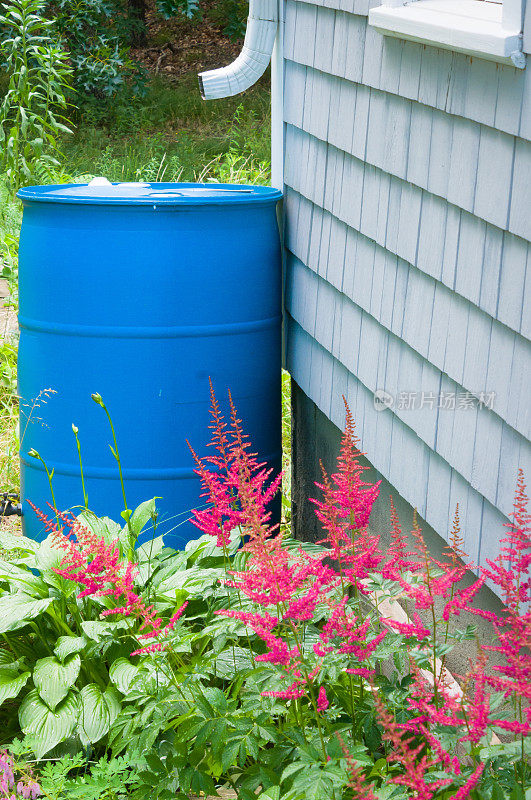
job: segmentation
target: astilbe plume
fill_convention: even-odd
[[[241,525],[249,534],[243,548],[248,556],[244,571],[232,573],[227,582],[260,609],[259,614],[247,614],[228,609],[218,613],[245,621],[267,645],[267,652],[256,658],[282,668],[288,686],[285,690],[269,693],[278,697],[291,698],[311,694],[312,679],[319,673],[323,658],[333,652],[342,656],[350,656],[354,661],[353,670],[357,668],[372,674],[366,663],[386,634],[386,629],[375,634],[371,630],[371,620],[349,612],[345,591],[348,584],[360,581],[379,563],[378,537],[369,534],[366,524],[380,485],[363,482],[360,476],[365,468],[359,463],[360,453],[356,445],[352,417],[347,406],[347,422],[342,441],[338,472],[330,479],[324,474],[323,501],[316,501],[317,514],[324,525],[328,547],[318,555],[310,555],[301,548],[296,550],[284,548],[281,534],[269,527],[258,497],[248,490],[251,481],[241,481],[242,469],[234,489],[240,501]],[[328,617],[314,650],[317,662],[312,661],[299,650],[300,626],[314,619],[318,605],[323,612],[328,607]],[[340,563],[340,571],[324,562],[330,554]],[[338,600],[337,592],[341,586],[343,596]],[[323,693],[319,693],[322,711]],[[238,447],[238,459],[243,448]]]
[[[196,473],[200,478],[202,486],[201,497],[208,501],[205,509],[194,509],[191,521],[200,530],[216,539],[218,547],[225,548],[229,545],[232,531],[236,528],[242,528],[242,535],[261,535],[271,516],[268,505],[278,491],[281,480],[281,474],[271,479],[272,472],[264,463],[258,462],[256,454],[249,452],[251,444],[243,429],[229,391],[230,415],[230,425],[225,421],[210,380],[210,391],[211,439],[208,445],[214,451],[211,455],[199,457],[188,442],[196,464]]]
[[[392,496],[390,498],[390,515],[391,529],[390,544],[387,550],[387,558],[381,569],[381,573],[384,578],[396,580],[401,576],[404,571],[416,571],[420,569],[421,565],[415,553],[407,549],[407,538],[402,530]]]
[[[344,741],[340,735],[336,734],[346,761],[349,777],[349,781],[347,785],[352,791],[353,795],[353,800],[378,800],[373,792],[371,787],[368,783],[362,768],[357,766],[354,759],[350,754]]]
[[[365,591],[362,582],[370,572],[376,569],[381,560],[378,537],[368,532],[367,526],[374,502],[378,496],[381,480],[374,484],[362,480],[362,474],[369,468],[359,462],[363,454],[359,449],[354,420],[344,397],[346,416],[345,428],[341,441],[338,470],[329,477],[321,464],[324,482],[316,484],[323,494],[323,500],[310,499],[315,506],[315,512],[323,527],[325,535],[320,542],[328,547],[333,558],[340,566],[341,574],[356,586],[358,591]]]
[[[37,515],[48,527],[54,546],[64,553],[60,567],[53,570],[61,577],[84,587],[78,595],[79,598],[90,597],[111,598],[115,605],[102,611],[101,616],[123,616],[139,624],[134,636],[140,641],[153,639],[154,641],[134,651],[131,655],[156,652],[165,649],[168,637],[188,604],[183,604],[165,625],[153,606],[146,604],[141,596],[135,591],[134,582],[138,572],[132,562],[120,560],[119,544],[116,540],[106,543],[104,537],[99,537],[70,513],[53,510],[56,521],[50,519],[32,503],[28,501]]]
[[[488,567],[483,570],[484,578],[490,580],[500,588],[506,609],[492,621],[499,642],[494,645],[485,645],[485,649],[499,654],[505,662],[492,668],[497,674],[487,678],[489,684],[498,691],[504,692],[505,697],[514,696],[518,701],[520,720],[514,720],[511,727],[498,722],[498,726],[527,736],[531,731],[531,528],[531,518],[528,512],[528,498],[522,470],[519,470],[512,522],[508,526],[508,536],[501,540],[505,545],[496,561],[487,560]]]
[[[501,540],[503,545],[497,560],[487,560],[487,568],[482,568],[480,576],[469,588],[457,593],[446,604],[442,614],[444,621],[464,611],[491,621],[497,641],[494,645],[483,644],[477,659],[465,677],[465,687],[473,687],[469,692],[468,714],[470,729],[464,739],[475,742],[485,735],[489,727],[496,727],[519,736],[525,736],[531,733],[531,558],[530,517],[528,511],[528,498],[522,470],[519,469],[512,522],[508,524],[508,535]],[[504,610],[499,614],[473,605],[473,600],[483,585],[488,580],[497,587],[504,601]],[[490,709],[490,690],[503,693],[506,699],[512,698],[517,718],[495,718]],[[503,662],[488,668],[487,652],[495,652]]]
[[[340,654],[346,654],[353,655],[357,662],[365,662],[372,656],[377,647],[387,634],[387,629],[382,630],[371,637],[371,620],[369,616],[362,620],[348,608],[348,597],[344,596],[341,601],[332,606],[330,615],[323,627],[319,637],[319,642],[314,645],[314,651],[318,656],[323,657],[333,652]]]
[[[281,668],[289,685],[285,690],[263,694],[285,698],[306,696],[315,676],[304,669],[305,658],[300,647],[298,637],[299,625],[313,619],[317,603],[323,603],[338,584],[338,578],[332,569],[323,564],[323,556],[313,557],[303,551],[289,551],[282,546],[282,537],[278,533],[265,538],[254,537],[244,547],[249,553],[245,571],[232,573],[226,584],[236,589],[261,609],[258,614],[229,609],[215,612],[223,616],[238,619],[251,628],[268,647],[266,653],[256,656],[254,660],[266,662]],[[320,665],[312,670],[317,674]]]
[[[404,786],[412,792],[411,797],[417,800],[431,800],[439,788],[452,784],[453,778],[444,778],[433,781],[427,781],[426,777],[432,767],[436,766],[437,761],[427,755],[426,745],[422,743],[415,745],[413,736],[406,738],[402,728],[390,713],[383,703],[376,690],[373,687],[373,695],[379,722],[383,729],[383,740],[389,743],[391,750],[387,757],[388,762],[400,764],[404,773],[390,778],[390,783]]]

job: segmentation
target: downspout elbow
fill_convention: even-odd
[[[204,99],[216,99],[235,95],[244,91],[254,84],[262,76],[270,62],[279,20],[278,15],[278,0],[250,0],[246,33],[243,47],[241,52],[234,62],[223,68],[206,71],[198,75],[201,94]]]

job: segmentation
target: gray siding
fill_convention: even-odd
[[[460,505],[468,553],[481,562],[496,555],[503,524],[511,512],[517,466],[530,473],[531,279],[531,66],[524,70],[381,36],[367,25],[368,0],[285,0],[285,125],[287,366],[298,385],[337,426],[344,424],[342,393],[349,400],[368,459],[444,539],[457,501]],[[429,408],[431,394],[437,401],[441,393],[465,399],[467,392],[477,399],[470,409]],[[399,392],[425,392],[425,408],[412,410],[399,400]],[[383,388],[396,398],[393,408],[376,412],[372,393]],[[482,392],[495,392],[493,409],[480,403]]]

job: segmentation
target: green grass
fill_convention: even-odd
[[[74,135],[65,141],[63,147],[65,172],[71,175],[102,174],[110,180],[157,180],[174,181],[215,180],[241,182],[267,183],[270,179],[270,119],[268,82],[264,81],[241,96],[218,101],[204,101],[200,96],[195,72],[172,84],[156,79],[149,83],[145,97],[128,96],[115,104],[87,102],[79,109],[80,121]]]

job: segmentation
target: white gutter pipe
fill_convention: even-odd
[[[215,99],[235,95],[244,91],[254,84],[262,75],[268,67],[276,37],[279,18],[278,13],[278,0],[249,0],[249,13],[245,38],[242,51],[235,61],[223,68],[207,71],[199,74],[199,81],[201,93],[204,99]]]

